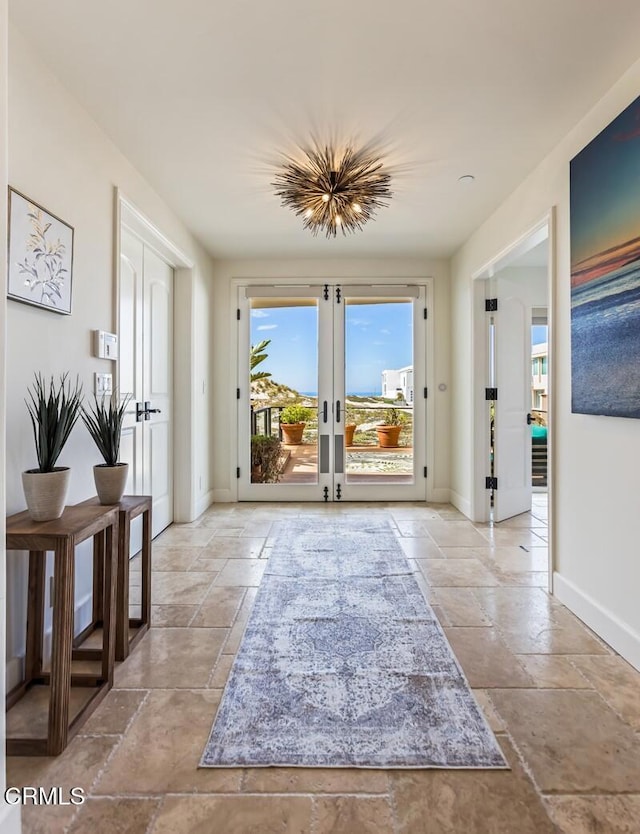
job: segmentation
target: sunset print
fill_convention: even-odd
[[[570,172],[572,412],[579,413],[640,418],[640,101],[639,97],[571,161]]]

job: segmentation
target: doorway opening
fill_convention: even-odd
[[[238,312],[239,500],[426,500],[426,290],[425,286],[323,285],[302,287],[247,286],[239,288]]]

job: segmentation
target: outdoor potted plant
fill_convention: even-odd
[[[282,432],[284,443],[288,445],[301,445],[303,432],[307,421],[312,415],[312,409],[298,404],[294,404],[285,407],[280,414],[280,425]]]
[[[352,446],[355,432],[357,428],[356,422],[354,422],[352,409],[347,406],[346,413],[346,420],[344,428],[345,434],[345,446]]]
[[[29,514],[34,521],[45,521],[58,518],[63,514],[70,478],[70,469],[66,467],[57,467],[56,463],[80,414],[82,398],[82,387],[77,378],[73,388],[68,379],[68,374],[64,373],[57,384],[52,376],[47,386],[41,374],[36,374],[33,386],[28,389],[29,398],[26,403],[32,425],[39,467],[22,472],[22,483]]]
[[[251,483],[278,483],[280,474],[281,441],[276,437],[265,435],[252,435],[251,440]]]
[[[399,443],[399,436],[406,419],[403,413],[395,407],[391,407],[386,410],[384,423],[376,427],[379,447],[387,448],[398,447]]]
[[[131,395],[126,395],[121,402],[115,393],[107,400],[104,396],[100,400],[94,395],[94,403],[88,408],[82,407],[82,419],[103,458],[104,463],[93,466],[94,479],[100,503],[104,505],[116,504],[121,500],[128,477],[128,464],[118,461],[123,420]]]

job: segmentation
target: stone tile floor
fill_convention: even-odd
[[[84,787],[89,798],[82,807],[26,807],[23,813],[23,831],[103,834],[183,834],[525,834],[640,834],[640,675],[546,592],[546,496],[535,494],[533,512],[494,526],[473,524],[447,505],[216,505],[191,525],[173,525],[153,543],[153,626],[127,661],[117,667],[115,687],[62,755],[54,759],[10,758],[7,765],[8,785]],[[389,771],[329,769],[196,769],[270,551],[272,522],[287,515],[381,514],[391,521],[422,588],[434,608],[511,765],[511,771]],[[139,592],[139,565],[132,561],[132,601]]]

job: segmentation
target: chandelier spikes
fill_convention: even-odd
[[[336,237],[339,229],[345,235],[362,229],[367,221],[373,218],[377,208],[387,206],[392,195],[390,188],[391,176],[386,170],[379,155],[365,148],[357,150],[349,146],[338,160],[338,155],[333,148],[326,146],[322,149],[310,148],[303,149],[305,159],[301,162],[287,155],[272,184],[283,205],[291,209],[303,219],[303,226],[316,235],[322,230],[327,238]]]

